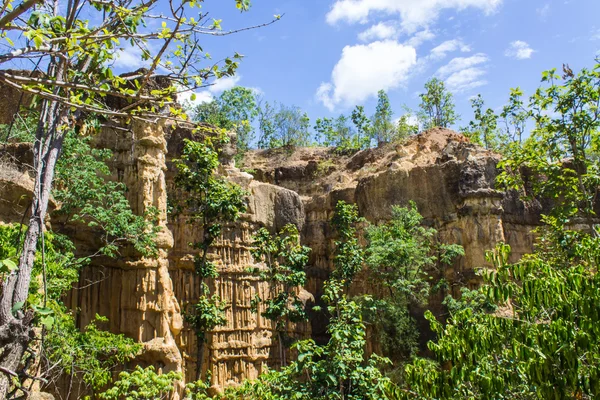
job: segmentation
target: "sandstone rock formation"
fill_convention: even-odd
[[[306,214],[303,236],[304,243],[313,249],[307,289],[319,299],[323,282],[332,268],[333,233],[329,224],[337,200],[356,203],[361,214],[374,224],[390,218],[392,205],[405,205],[411,200],[415,202],[426,223],[438,229],[440,240],[463,245],[466,254],[444,272],[453,293],[458,294],[461,286],[475,287],[479,282],[474,273],[475,268],[486,266],[485,252],[494,248],[497,242],[506,242],[512,246],[514,259],[533,248],[531,230],[539,220],[539,209],[529,209],[513,194],[502,193],[495,189],[496,166],[500,156],[468,142],[464,136],[445,129],[434,129],[410,138],[404,144],[389,144],[381,148],[364,150],[352,156],[338,156],[329,148],[300,149],[291,155],[271,150],[253,152],[247,158],[245,166],[253,171],[256,179],[275,184],[298,192],[303,200]],[[313,338],[324,340],[326,320],[316,317],[311,322]],[[360,281],[353,286],[354,293],[366,293],[369,289]],[[431,300],[432,308],[439,308],[442,298]]]
[[[127,249],[118,260],[99,259],[82,271],[79,287],[69,298],[70,307],[80,310],[77,323],[83,328],[97,313],[108,317],[107,329],[129,336],[144,344],[144,351],[135,362],[165,371],[183,371],[187,381],[195,379],[197,367],[210,372],[214,390],[258,376],[267,366],[277,366],[279,362],[272,323],[251,310],[251,300],[258,294],[264,295],[270,288],[246,270],[255,263],[250,254],[252,232],[263,225],[275,232],[288,223],[295,223],[301,230],[303,243],[313,248],[308,271],[310,280],[301,297],[319,299],[323,283],[331,270],[334,233],[329,224],[336,201],[356,202],[362,215],[374,223],[389,219],[392,205],[415,201],[427,224],[437,228],[443,241],[464,245],[466,255],[443,273],[454,288],[478,284],[473,269],[486,265],[483,253],[502,241],[511,244],[514,258],[531,251],[533,240],[530,232],[539,219],[539,209],[529,209],[512,194],[497,192],[494,184],[499,156],[470,143],[461,135],[445,130],[436,129],[410,138],[406,143],[365,150],[351,156],[336,155],[331,149],[320,148],[298,149],[291,154],[275,150],[249,152],[242,172],[226,159],[220,172],[249,191],[247,212],[236,222],[224,227],[222,234],[212,247],[210,257],[218,265],[220,277],[208,284],[211,290],[227,302],[227,324],[210,333],[204,360],[196,360],[197,336],[184,323],[183,310],[197,299],[201,287],[193,269],[194,250],[188,245],[202,236],[201,227],[186,225],[184,217],[168,221],[167,204],[174,174],[170,161],[179,155],[183,138],[192,136],[190,129],[138,123],[128,131],[106,128],[97,139],[97,145],[113,150],[112,179],[125,182],[133,210],[140,214],[152,206],[160,211],[159,255],[155,258],[144,258]],[[317,314],[307,323],[290,326],[290,333],[299,337],[312,335],[317,341],[325,339],[325,320]],[[4,193],[27,193],[27,179],[7,179],[0,173],[0,189]],[[89,230],[74,228],[72,233],[78,247],[92,250],[96,242]],[[9,222],[24,209],[17,200],[6,197],[17,210],[9,211],[0,205],[0,220]],[[368,290],[359,281],[353,289],[356,293]],[[4,181],[10,181],[11,187],[3,190]]]

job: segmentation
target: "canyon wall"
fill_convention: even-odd
[[[512,245],[514,259],[533,248],[531,230],[539,220],[540,208],[521,203],[514,194],[501,193],[495,189],[496,166],[500,156],[468,142],[463,136],[447,130],[435,129],[410,138],[404,144],[389,144],[380,148],[364,150],[353,155],[340,155],[327,148],[250,151],[241,170],[234,166],[231,149],[224,151],[220,173],[240,185],[249,193],[247,210],[237,222],[225,226],[221,236],[211,248],[210,258],[217,263],[220,276],[208,286],[227,303],[227,323],[209,334],[203,360],[196,360],[197,337],[185,322],[184,309],[199,296],[200,283],[192,268],[195,251],[189,244],[202,237],[201,227],[187,224],[184,216],[170,220],[167,214],[167,200],[173,189],[174,172],[171,161],[180,154],[183,138],[194,138],[190,128],[138,123],[127,130],[105,128],[96,140],[97,146],[113,149],[114,157],[111,162],[112,178],[126,183],[130,202],[135,212],[140,214],[152,207],[159,209],[161,232],[158,239],[158,257],[145,259],[127,248],[118,259],[99,259],[82,271],[79,284],[69,297],[69,305],[78,312],[78,325],[83,328],[97,314],[108,317],[107,329],[131,337],[144,344],[144,351],[135,362],[142,365],[152,365],[163,371],[183,371],[187,381],[195,379],[198,366],[211,374],[211,384],[214,390],[258,376],[267,366],[276,367],[279,363],[272,323],[251,310],[251,299],[269,290],[267,284],[248,272],[248,267],[257,266],[250,253],[252,232],[263,226],[275,232],[288,223],[295,223],[301,231],[303,244],[313,248],[308,269],[309,281],[300,296],[308,303],[320,298],[323,283],[331,270],[334,233],[329,223],[338,200],[356,203],[362,215],[373,224],[390,218],[392,205],[415,201],[427,224],[438,229],[441,240],[463,245],[466,254],[443,272],[454,294],[463,286],[476,286],[478,282],[473,270],[486,265],[484,254],[501,241]],[[290,334],[299,337],[311,336],[318,341],[326,341],[325,318],[312,312],[310,322],[289,326]],[[97,239],[90,230],[74,227],[71,233],[79,249],[90,252],[97,246]],[[32,182],[9,186],[10,178],[0,176],[0,189],[7,197],[17,189],[26,192]],[[364,276],[351,289],[356,293],[369,292],[368,279]],[[0,213],[3,221],[15,220],[6,213]],[[440,307],[441,297],[431,303]]]

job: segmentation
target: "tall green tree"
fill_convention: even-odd
[[[260,148],[273,148],[286,147],[307,146],[310,142],[310,120],[307,113],[302,111],[299,107],[293,106],[288,106],[278,103],[272,104],[265,102],[261,106],[259,112],[259,127],[261,136],[258,143]]]
[[[360,148],[367,148],[370,146],[370,142],[372,134],[372,124],[369,118],[367,117],[363,106],[356,106],[351,115],[351,119],[356,129],[357,133],[357,142],[361,144]]]
[[[375,113],[372,119],[372,136],[378,145],[389,142],[394,137],[395,131],[395,127],[392,121],[393,112],[389,100],[387,93],[383,90],[379,90],[378,95],[378,100]]]
[[[553,200],[554,204],[537,233],[536,251],[513,263],[509,262],[510,247],[502,243],[487,255],[494,268],[480,271],[485,284],[478,293],[499,308],[494,312],[469,305],[454,308],[446,326],[428,315],[439,340],[428,345],[435,355],[435,361],[417,360],[407,368],[408,385],[415,398],[457,399],[462,398],[487,399],[591,399],[600,396],[600,344],[597,333],[599,286],[598,271],[600,239],[592,220],[595,197],[599,182],[595,157],[590,155],[597,139],[600,66],[596,65],[593,70],[585,69],[576,74],[565,66],[561,77],[553,70],[543,72],[542,85],[531,99],[531,108],[536,127],[522,146],[514,146],[501,165],[500,183],[519,190],[526,196]],[[588,230],[573,230],[573,222],[583,217],[590,225]]]
[[[287,366],[286,351],[290,339],[287,335],[288,322],[297,323],[308,319],[305,309],[305,304],[298,295],[299,291],[306,283],[306,268],[311,248],[300,245],[300,237],[297,227],[292,224],[287,224],[277,236],[272,236],[267,229],[261,228],[254,236],[254,246],[251,252],[255,260],[263,262],[266,268],[252,271],[264,281],[269,283],[269,293],[267,297],[263,298],[257,295],[253,305],[258,309],[260,303],[265,303],[265,310],[262,315],[275,323],[281,366]]]
[[[198,105],[193,111],[193,119],[197,121],[211,124],[223,129],[236,133],[236,142],[238,150],[243,153],[249,149],[251,141],[254,139],[254,128],[252,123],[258,115],[258,107],[254,90],[239,86],[233,88],[225,91],[213,101]]]
[[[456,257],[464,254],[463,248],[457,245],[437,243],[437,230],[423,226],[423,218],[416,208],[415,202],[406,207],[394,206],[392,210],[392,219],[388,222],[367,227],[366,263],[371,281],[380,288],[383,295],[375,301],[375,312],[370,315],[370,321],[374,324],[378,342],[387,356],[406,359],[418,350],[417,341],[419,334],[415,321],[409,314],[411,308],[424,308],[428,303],[434,276],[439,280],[445,266],[451,264]]]
[[[468,127],[461,128],[461,133],[468,137],[471,141],[484,146],[486,149],[497,150],[501,150],[502,144],[506,142],[501,136],[502,136],[498,127],[498,117],[491,108],[484,109],[485,103],[480,93],[478,96],[470,100],[474,113],[474,119],[470,121]]]
[[[440,127],[447,128],[454,124],[459,119],[459,115],[455,112],[455,106],[452,93],[447,90],[444,82],[437,78],[432,78],[425,83],[425,92],[420,95],[421,101],[420,106],[419,117],[425,129],[429,129],[435,127]]]
[[[361,137],[350,123],[350,118],[342,114],[335,119],[329,118],[322,118],[317,119],[314,128],[317,140],[325,146],[333,146],[340,152],[344,152],[355,151],[361,149],[364,143],[364,136],[362,140]]]
[[[517,142],[521,144],[525,136],[528,121],[531,119],[531,112],[523,100],[523,91],[518,87],[510,90],[509,102],[503,107],[500,117],[504,120],[506,135],[511,142]]]

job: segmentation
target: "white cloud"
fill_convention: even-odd
[[[212,85],[203,90],[197,91],[185,91],[178,94],[178,102],[183,105],[189,105],[193,107],[203,103],[205,103],[213,101],[215,97],[224,91],[233,88],[239,83],[241,76],[235,76],[231,77],[227,77],[216,80]],[[263,92],[258,88],[251,88],[255,93],[259,94]],[[195,100],[191,100],[192,94],[196,96]]]
[[[525,59],[529,59],[535,51],[529,45],[529,44],[523,41],[518,40],[511,43],[509,47],[505,52],[505,56],[521,60]]]
[[[542,20],[545,20],[549,14],[550,12],[550,3],[543,4],[545,5],[541,7],[536,9],[537,14],[539,15]]]
[[[401,27],[407,32],[414,32],[420,27],[425,27],[438,19],[441,11],[445,9],[452,9],[463,10],[470,7],[482,10],[487,14],[493,13],[501,4],[503,0],[422,0],[418,1],[412,0],[336,0],[326,17],[327,23],[332,24],[342,21],[346,21],[350,23],[366,23],[372,14],[379,13],[390,15],[399,15],[401,20]]]
[[[416,33],[409,39],[405,42],[405,46],[406,45],[414,47],[418,47],[423,43],[427,41],[431,40],[435,38],[435,34],[429,30],[425,29]]]
[[[237,85],[241,78],[241,76],[237,75],[232,77],[225,77],[214,81],[212,85],[208,87],[209,91],[214,94],[219,94],[227,90],[231,89]]]
[[[414,47],[404,45],[396,41],[388,40],[384,41],[378,41],[365,45],[345,46],[340,59],[332,71],[331,82],[321,84],[317,91],[316,96],[328,109],[333,110],[337,105],[350,106],[361,103],[371,96],[375,96],[380,89],[387,90],[396,88],[405,83],[412,69],[417,63],[416,51]]]
[[[430,58],[436,60],[440,60],[446,57],[447,54],[453,52],[460,50],[462,52],[470,52],[471,48],[460,40],[458,38],[453,40],[449,40],[442,43],[436,47],[431,50],[430,54]]]
[[[142,67],[149,66],[150,61],[146,61],[142,60],[142,50],[138,47],[133,47],[129,46],[126,48],[120,49],[115,53],[115,57],[114,61],[113,66],[117,68],[122,68],[128,72],[136,70]]]
[[[478,53],[470,57],[458,57],[451,60],[447,65],[443,66],[438,70],[437,74],[444,78],[449,76],[452,74],[465,69],[482,64],[488,61],[488,56],[482,53]]]
[[[591,40],[593,41],[600,40],[600,29],[596,29],[598,30],[593,31],[591,36],[590,39]]]
[[[187,91],[180,93],[178,93],[177,98],[178,103],[191,108],[203,103],[207,103],[213,101],[214,97],[207,89],[202,91],[193,93],[196,95],[195,100],[191,100],[192,93],[191,91]]]
[[[453,59],[446,65],[439,68],[436,74],[445,80],[447,86],[450,91],[457,93],[463,92],[487,84],[487,81],[483,78],[486,73],[485,66],[489,58],[481,52],[470,57],[458,57]]]
[[[374,40],[378,40],[391,39],[395,37],[398,33],[396,27],[392,23],[386,22],[380,22],[377,24],[372,26],[368,29],[362,32],[358,35],[358,39],[362,41],[367,42]]]
[[[458,93],[466,91],[487,84],[487,81],[481,78],[485,75],[486,71],[480,68],[468,68],[463,70],[455,72],[446,79],[445,82],[449,90],[453,92]]]

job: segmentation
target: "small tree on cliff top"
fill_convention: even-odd
[[[211,79],[235,74],[239,56],[206,66],[200,66],[207,58],[198,39],[203,35],[216,36],[230,34],[220,30],[220,21],[208,22],[206,13],[199,11],[193,18],[188,15],[202,5],[203,1],[189,0],[130,0],[120,1],[72,0],[63,5],[57,0],[43,2],[39,0],[5,0],[0,7],[0,38],[6,49],[0,53],[0,65],[13,66],[23,62],[35,66],[31,74],[18,74],[5,70],[0,71],[0,82],[24,93],[35,95],[40,112],[34,145],[35,184],[28,226],[18,267],[2,283],[0,303],[0,366],[4,372],[0,374],[0,398],[5,398],[10,385],[9,374],[17,369],[31,337],[32,312],[25,307],[22,311],[15,311],[15,305],[26,303],[38,239],[43,231],[56,164],[69,126],[83,126],[91,113],[104,117],[104,125],[118,124],[129,129],[134,121],[153,123],[166,116],[158,113],[166,107],[175,119],[182,112],[173,106],[176,91],[175,82],[189,90],[206,85]],[[126,76],[116,76],[111,67],[122,45],[130,51],[139,52],[148,67]],[[159,73],[169,79],[169,84],[160,86],[153,83]],[[249,8],[249,0],[236,0],[237,9],[244,10]]]
[[[456,122],[459,117],[456,113],[452,94],[447,89],[443,81],[436,78],[433,78],[426,82],[425,87],[426,92],[420,95],[421,101],[420,106],[419,117],[423,124],[425,129],[437,127],[447,128]]]

